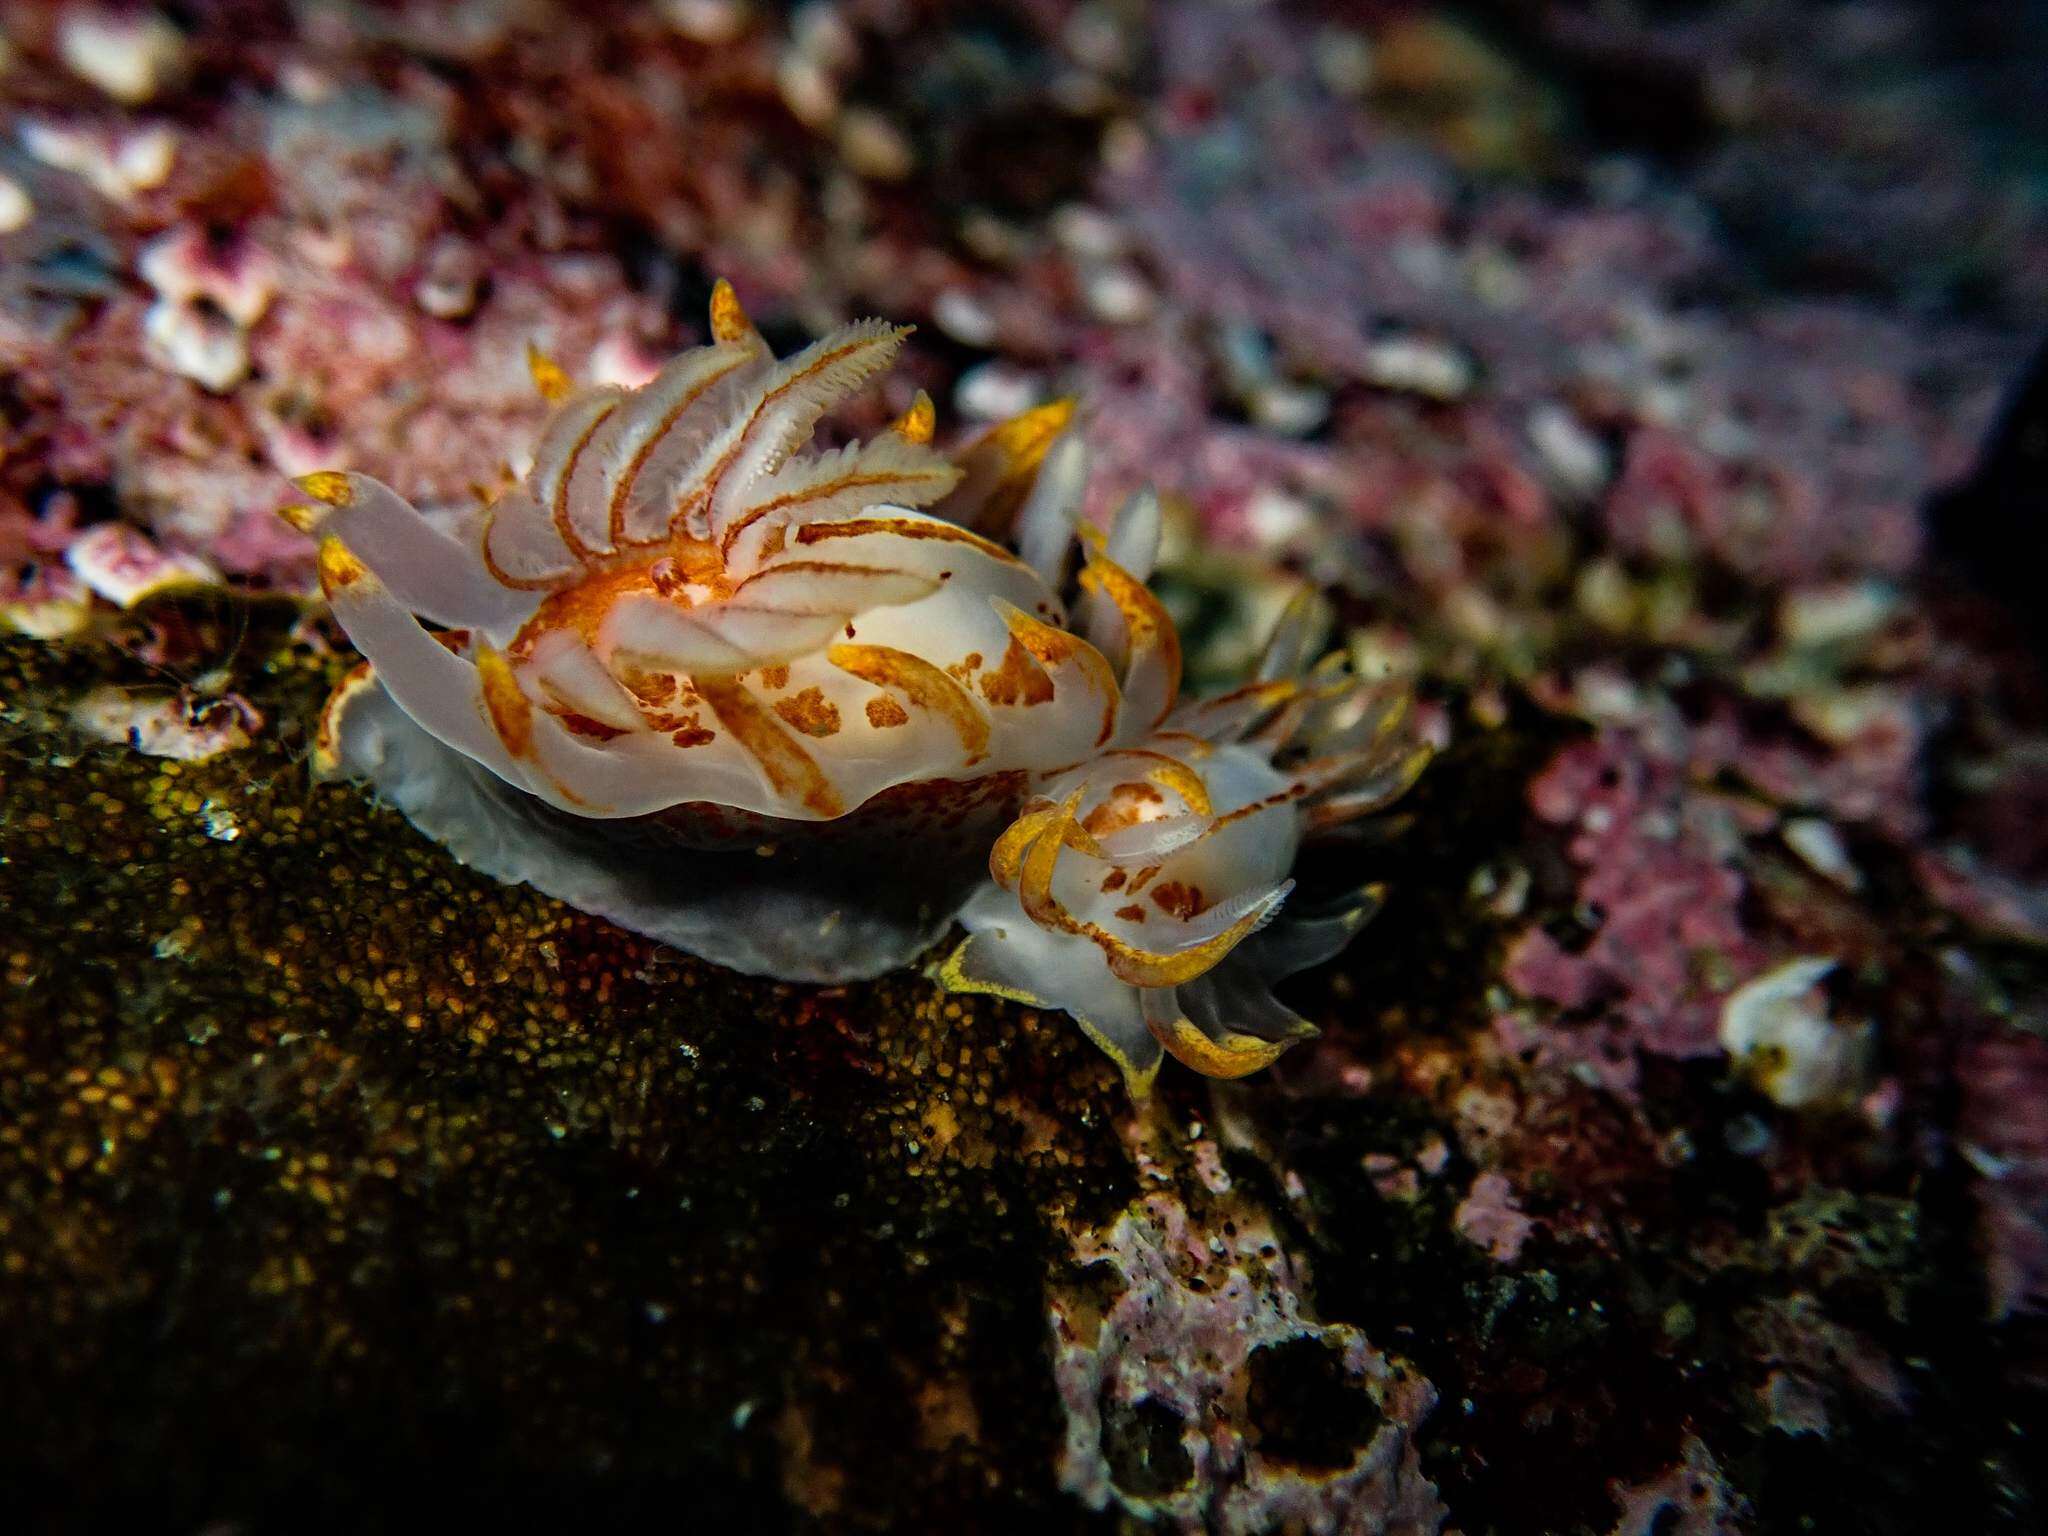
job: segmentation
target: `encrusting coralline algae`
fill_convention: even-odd
[[[908,962],[959,917],[971,936],[940,970],[945,983],[1067,1010],[1142,1090],[1166,1051],[1210,1076],[1254,1072],[1313,1029],[1270,996],[1270,982],[1335,954],[1378,905],[1374,888],[1290,898],[1301,839],[1335,831],[1405,792],[1429,755],[1407,729],[1406,695],[1356,678],[1340,655],[1309,665],[1322,624],[1306,597],[1277,626],[1253,682],[1220,698],[1182,703],[1180,638],[1147,584],[1161,535],[1157,500],[1134,496],[1102,532],[1079,521],[1087,458],[1060,403],[998,426],[952,461],[932,448],[933,409],[923,396],[884,435],[826,452],[803,452],[823,414],[887,366],[907,332],[872,320],[849,325],[778,361],[723,283],[712,297],[710,344],[679,356],[640,389],[580,388],[538,356],[535,379],[556,403],[528,471],[469,522],[428,516],[367,475],[314,473],[287,520],[319,536],[322,590],[366,662],[334,695],[319,734],[323,770],[363,778],[464,862],[733,968],[801,982],[868,978]],[[1063,601],[1078,547],[1078,603]]]

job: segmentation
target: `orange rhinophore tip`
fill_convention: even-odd
[[[714,340],[720,343],[728,343],[742,340],[753,333],[753,323],[742,306],[731,284],[722,278],[715,283],[709,306],[710,329]]]
[[[990,433],[987,441],[1001,449],[1020,472],[1035,469],[1052,442],[1071,424],[1077,406],[1073,397],[1061,397],[1026,411],[997,425]]]
[[[533,735],[532,707],[514,677],[510,663],[503,654],[480,642],[475,645],[474,657],[485,703],[499,737],[515,757],[524,758],[530,755]]]
[[[298,532],[312,534],[322,520],[324,515],[318,507],[300,503],[287,505],[278,509],[278,517]]]
[[[1036,482],[1039,471],[1052,444],[1069,428],[1077,409],[1073,398],[1061,398],[1024,412],[985,431],[951,456],[964,474],[960,486],[940,508],[941,514],[986,532],[1007,535]]]
[[[339,538],[331,535],[321,539],[317,559],[317,567],[323,593],[331,599],[335,593],[371,576],[369,570],[346,546]]]
[[[910,406],[891,426],[892,431],[909,442],[921,445],[930,443],[935,435],[936,415],[934,404],[926,391],[920,389],[916,393]]]
[[[317,501],[333,507],[346,507],[353,501],[353,491],[347,475],[337,471],[319,471],[301,477],[294,482],[300,489]]]
[[[529,343],[527,350],[527,362],[533,382],[543,398],[552,403],[561,400],[573,391],[573,381],[559,363]]]

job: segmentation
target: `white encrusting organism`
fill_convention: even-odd
[[[1270,980],[1335,952],[1370,911],[1372,892],[1278,919],[1298,843],[1398,795],[1422,764],[1395,695],[1357,683],[1335,659],[1304,671],[1315,615],[1297,604],[1254,683],[1217,701],[1180,704],[1180,640],[1147,584],[1160,533],[1157,501],[1134,497],[1103,535],[1079,523],[1086,461],[1063,401],[997,426],[949,460],[932,449],[933,411],[923,396],[881,437],[824,452],[804,451],[823,414],[888,366],[905,331],[860,321],[778,361],[722,282],[712,297],[711,344],[682,355],[640,389],[580,388],[539,357],[535,377],[555,404],[527,474],[468,522],[428,515],[366,475],[322,472],[299,482],[315,502],[285,515],[320,538],[320,579],[337,618],[367,660],[329,702],[316,754],[323,771],[360,777],[464,862],[730,967],[791,980],[853,980],[905,963],[963,914],[972,938],[943,970],[947,982],[1067,1007],[1141,1084],[1166,1048],[1205,1072],[1235,1074],[1261,1066],[1306,1028],[1265,991]],[[1077,542],[1082,552],[1073,623],[1062,601]]]
[[[1722,1011],[1718,1036],[1734,1068],[1779,1105],[1792,1109],[1847,1105],[1863,1093],[1870,1068],[1874,1030],[1868,1020],[1838,1021],[1832,1014],[1821,986],[1838,966],[1832,957],[1811,956],[1792,959],[1750,980],[1730,994]]]

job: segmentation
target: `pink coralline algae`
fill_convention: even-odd
[[[1163,21],[1161,68],[1193,109],[1151,148],[1108,173],[1104,197],[1127,210],[1176,307],[1263,330],[1284,366],[1327,387],[1359,384],[1501,418],[1515,430],[1498,448],[1464,455],[1471,468],[1504,460],[1529,477],[1577,460],[1544,516],[1589,493],[1614,548],[1665,561],[1705,557],[1767,584],[1812,580],[1839,569],[1903,570],[1918,549],[1917,505],[1931,487],[1961,471],[1994,403],[2002,344],[1965,328],[1929,333],[1847,305],[1783,302],[1737,325],[1715,314],[1679,311],[1670,294],[1710,270],[1715,256],[1700,226],[1625,190],[1586,206],[1556,207],[1508,194],[1465,217],[1446,169],[1359,114],[1302,107],[1332,96],[1315,37],[1276,18],[1257,77],[1242,68],[1225,13],[1187,6]],[[1935,372],[1970,380],[1967,409],[1904,380]],[[1598,461],[1603,438],[1620,446],[1611,487]],[[1389,367],[1390,345],[1431,365]],[[1463,516],[1485,522],[1498,515],[1482,503]],[[1479,399],[1460,402],[1483,377]]]
[[[1547,1050],[1579,1054],[1618,1087],[1632,1080],[1634,1047],[1681,1058],[1714,1053],[1720,1006],[1733,986],[1762,968],[1766,954],[1740,914],[1745,885],[1738,856],[1743,830],[1736,807],[1692,790],[1677,767],[1637,755],[1624,735],[1612,733],[1566,749],[1531,787],[1531,805],[1542,819],[1570,830],[1569,854],[1583,872],[1576,909],[1591,931],[1576,949],[1536,926],[1523,933],[1507,959],[1506,978],[1518,991],[1588,1020],[1547,1034]]]
[[[1516,1207],[1511,1181],[1499,1171],[1481,1172],[1452,1217],[1459,1234],[1488,1253],[1496,1262],[1514,1263],[1536,1225]]]
[[[1695,1436],[1687,1436],[1680,1461],[1658,1477],[1630,1487],[1615,1486],[1614,1497],[1623,1514],[1613,1529],[1613,1536],[1740,1536],[1751,1528],[1748,1502],[1729,1486],[1711,1450]]]
[[[1059,1473],[1063,1487],[1097,1510],[1114,1502],[1130,1515],[1179,1531],[1248,1536],[1283,1529],[1337,1536],[1435,1536],[1447,1514],[1419,1463],[1415,1434],[1435,1403],[1435,1391],[1413,1368],[1375,1349],[1356,1328],[1316,1320],[1301,1262],[1288,1254],[1270,1219],[1232,1186],[1204,1142],[1189,1153],[1208,1188],[1200,1211],[1166,1191],[1142,1197],[1103,1227],[1073,1233],[1073,1274],[1049,1291],[1055,1379],[1067,1422]]]

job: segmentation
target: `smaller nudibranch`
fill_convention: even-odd
[[[1123,562],[1148,571],[1158,534],[1156,510],[1140,499],[1093,545],[1081,578],[1123,621],[1104,645],[1123,661],[1128,722],[1110,751],[1044,781],[994,847],[989,880],[961,911],[968,937],[938,970],[943,984],[1067,1012],[1118,1064],[1135,1094],[1147,1091],[1164,1053],[1209,1076],[1239,1077],[1265,1067],[1315,1028],[1272,996],[1274,982],[1335,955],[1377,910],[1382,892],[1372,884],[1311,902],[1291,898],[1295,858],[1304,839],[1327,835],[1391,803],[1409,788],[1431,755],[1410,729],[1407,692],[1352,677],[1341,654],[1305,667],[1320,622],[1312,598],[1298,598],[1275,629],[1253,681],[1218,698],[1177,704],[1177,668],[1154,665],[1151,677],[1132,678],[1129,669],[1170,644],[1171,622],[1132,614],[1144,585]]]

